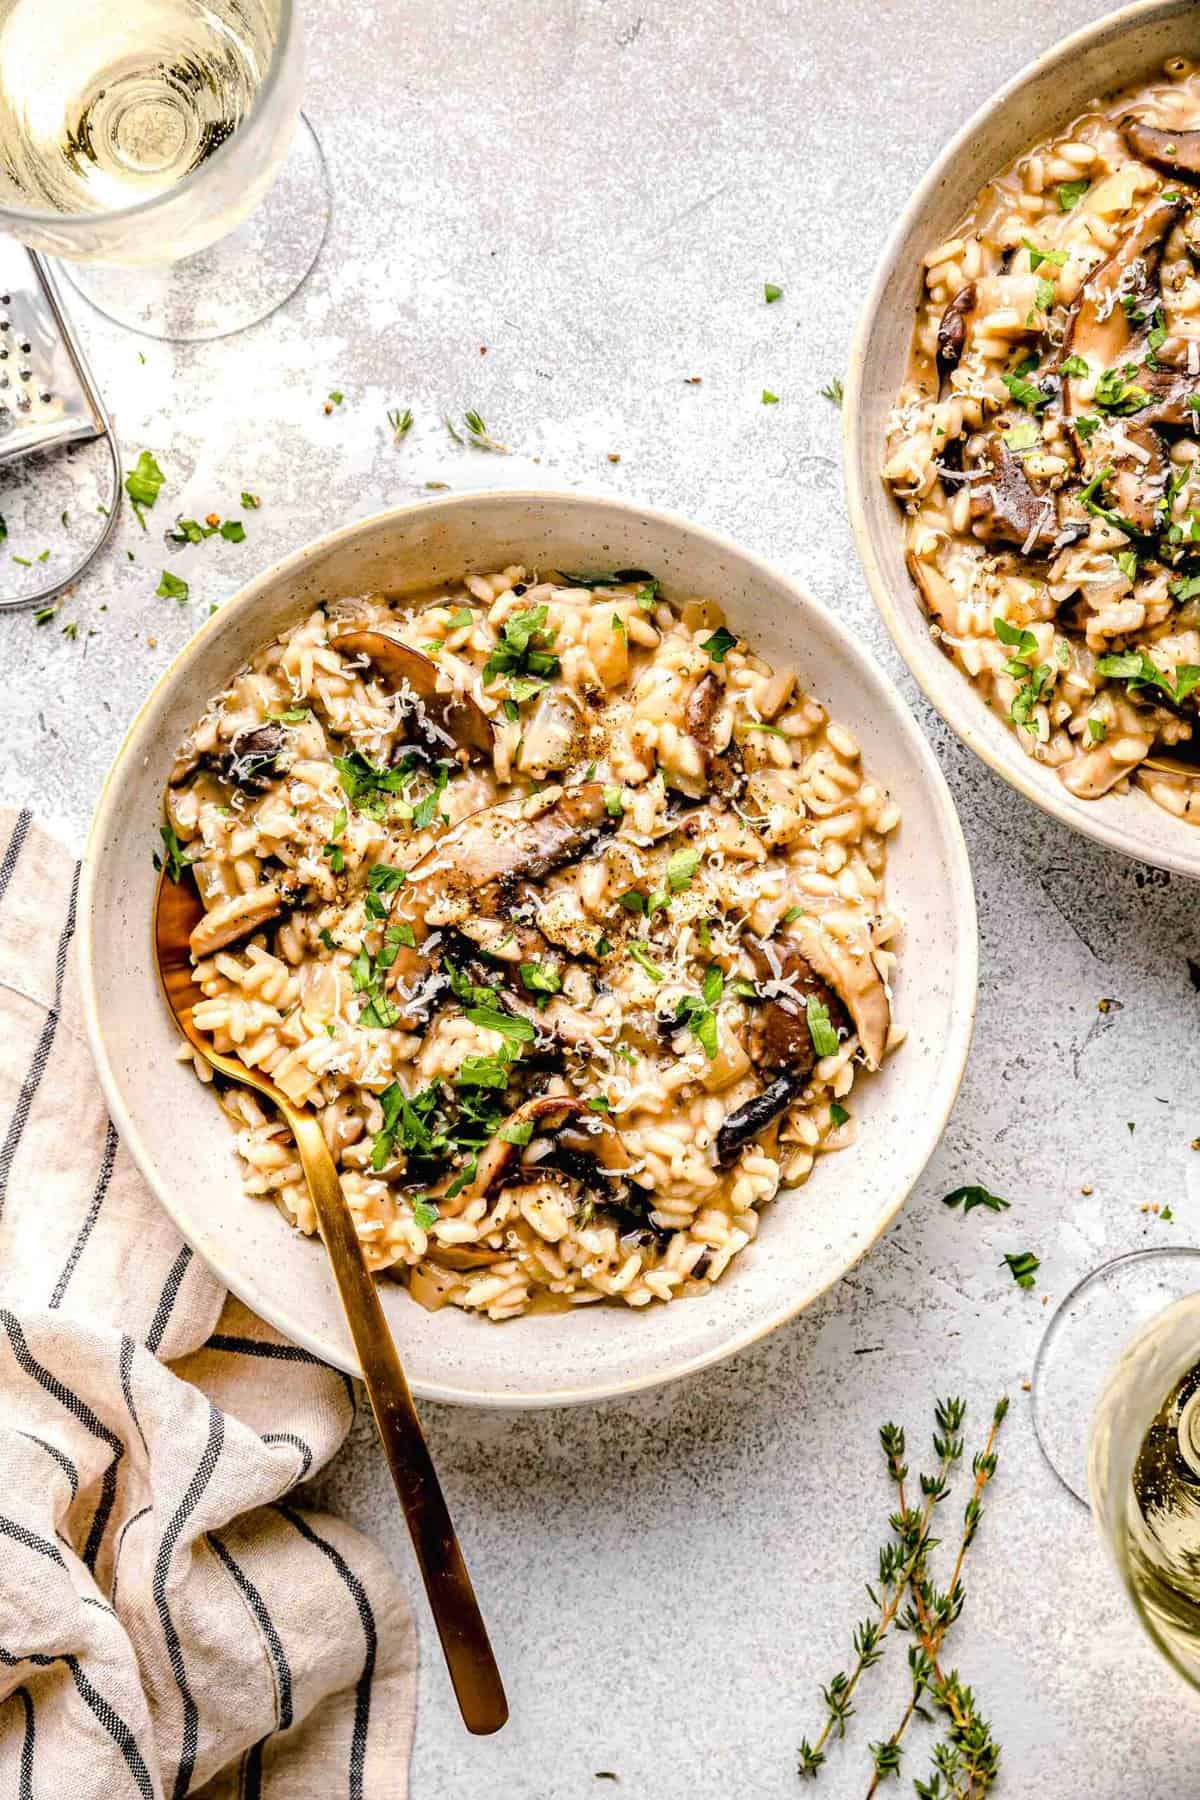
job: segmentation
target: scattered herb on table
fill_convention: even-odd
[[[783,290],[780,286],[767,281],[764,285],[764,296],[766,304],[771,304],[779,300],[783,295]]]
[[[930,1781],[913,1783],[920,1800],[952,1800],[985,1795],[999,1773],[1000,1750],[972,1692],[953,1671],[947,1676],[941,1662],[946,1636],[964,1608],[965,1594],[962,1577],[966,1557],[983,1517],[982,1495],[997,1469],[996,1439],[1009,1407],[1006,1397],[997,1402],[983,1447],[972,1460],[973,1484],[965,1507],[957,1552],[948,1587],[940,1590],[933,1582],[928,1562],[939,1541],[930,1534],[935,1512],[950,1496],[950,1476],[963,1457],[966,1408],[962,1399],[949,1398],[935,1404],[934,1474],[920,1476],[921,1503],[910,1503],[904,1429],[888,1423],[878,1433],[889,1478],[896,1492],[897,1508],[889,1517],[890,1537],[879,1550],[877,1578],[866,1589],[873,1610],[853,1631],[853,1661],[821,1690],[826,1714],[817,1739],[801,1741],[798,1773],[814,1779],[827,1759],[827,1747],[833,1737],[844,1738],[858,1685],[865,1672],[883,1658],[893,1626],[911,1637],[908,1659],[912,1685],[906,1709],[890,1737],[870,1744],[872,1771],[868,1800],[887,1776],[900,1773],[905,1733],[915,1717],[928,1722],[937,1714],[945,1721],[944,1735],[933,1748]]]
[[[144,512],[155,505],[160,490],[166,478],[152,453],[144,450],[140,454],[134,468],[126,473],[124,486],[134,511],[143,530],[147,529]]]
[[[402,411],[397,407],[388,411],[387,419],[393,434],[393,440],[397,443],[401,442],[411,429],[413,424],[412,410],[407,408]]]
[[[1032,1289],[1035,1284],[1035,1274],[1040,1265],[1040,1259],[1030,1250],[1018,1253],[1005,1253],[1002,1263],[1007,1266],[1016,1284],[1024,1289]]]
[[[480,449],[501,454],[511,454],[510,447],[500,442],[490,434],[481,415],[476,410],[467,410],[463,416],[463,429],[459,431],[448,414],[443,415],[443,422],[454,441],[460,444],[468,444]]]
[[[959,1187],[943,1197],[943,1204],[952,1209],[961,1205],[964,1216],[973,1210],[980,1207],[996,1212],[1009,1209],[1010,1202],[990,1192],[985,1186],[978,1184],[970,1184]]]
[[[163,569],[158,587],[155,591],[157,597],[168,597],[185,603],[190,597],[190,588],[188,582],[169,571]]]
[[[836,376],[818,390],[820,397],[824,398],[832,404],[840,409],[843,403],[844,395],[844,384],[841,378]]]
[[[761,403],[764,405],[770,405],[777,404],[780,396],[768,389],[764,388],[761,395]]]

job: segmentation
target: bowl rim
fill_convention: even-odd
[[[863,385],[874,322],[904,243],[966,144],[1038,74],[1069,61],[1101,35],[1117,36],[1147,17],[1187,12],[1189,0],[1134,0],[1130,3],[1075,30],[1026,63],[972,113],[937,154],[900,213],[883,246],[855,326],[848,360],[843,407],[843,456],[848,512],[857,553],[877,608],[896,647],[924,695],[957,736],[996,774],[1059,824],[1122,855],[1194,880],[1200,879],[1200,830],[1176,820],[1180,831],[1194,833],[1194,844],[1181,836],[1178,851],[1170,841],[1163,847],[1132,843],[1129,829],[1110,823],[1104,799],[1081,803],[1087,810],[1079,816],[1059,789],[1055,773],[1020,753],[1014,740],[1012,747],[993,744],[981,729],[986,710],[965,673],[945,659],[944,671],[954,679],[943,682],[923,665],[912,648],[912,633],[880,564],[866,507],[866,482],[859,479],[859,466],[871,467],[864,451]]]
[[[195,1244],[176,1219],[169,1182],[160,1176],[125,1102],[107,1051],[95,978],[95,894],[100,848],[120,803],[125,769],[145,721],[163,688],[184,668],[200,642],[220,633],[234,614],[248,611],[263,592],[276,586],[319,553],[403,519],[482,506],[596,508],[639,518],[700,540],[714,555],[734,558],[761,579],[784,586],[800,605],[816,613],[837,639],[855,675],[866,673],[886,700],[892,725],[908,742],[932,799],[945,848],[947,876],[959,919],[961,946],[950,984],[952,1030],[945,1041],[943,1094],[940,1106],[920,1109],[913,1121],[919,1156],[911,1178],[894,1193],[841,1271],[730,1335],[669,1365],[564,1389],[509,1394],[414,1378],[412,1391],[419,1399],[506,1411],[535,1410],[618,1398],[667,1385],[731,1357],[770,1334],[818,1300],[870,1251],[900,1212],[939,1143],[961,1088],[972,1040],[978,995],[978,922],[973,878],[964,834],[946,778],[902,695],[850,630],[795,579],[729,538],[670,511],[611,496],[543,489],[488,489],[411,502],[347,523],[284,555],[242,587],[184,644],[156,679],[134,714],[104,782],[89,829],[83,857],[78,902],[78,971],[86,1036],[114,1126],[141,1175],[169,1217],[226,1288],[288,1340],[356,1378],[361,1374],[353,1355],[295,1319],[264,1276],[262,1284]]]

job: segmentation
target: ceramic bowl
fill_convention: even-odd
[[[134,720],[108,780],[90,833],[80,897],[81,968],[88,1033],[114,1122],[147,1181],[189,1242],[236,1295],[297,1343],[351,1373],[356,1365],[322,1247],[289,1231],[273,1206],[243,1195],[228,1123],[187,1065],[176,1061],[178,1038],[157,989],[151,953],[152,852],[174,749],[207,702],[249,655],[325,598],[382,590],[398,594],[517,561],[545,567],[649,567],[671,593],[719,596],[733,625],[770,658],[796,666],[802,682],[859,738],[866,766],[900,802],[904,822],[890,841],[889,898],[906,922],[895,1004],[910,1037],[879,1074],[854,1089],[860,1134],[854,1147],[823,1159],[804,1188],[782,1193],[765,1212],[761,1233],[709,1296],[636,1311],[609,1304],[495,1324],[452,1308],[426,1313],[392,1280],[381,1281],[386,1309],[417,1395],[498,1407],[542,1406],[595,1399],[659,1384],[723,1358],[798,1313],[858,1260],[894,1217],[938,1141],[956,1093],[969,1047],[976,988],[976,917],[969,865],[953,802],[932,754],[892,686],[840,624],[793,582],[727,541],[678,519],[617,501],[547,493],[495,492],[440,499],[385,513],[330,534],[259,576],[208,621],[160,679]]]
[[[877,268],[852,347],[844,399],[846,481],[851,521],[864,571],[891,635],[925,694],[960,738],[1011,785],[1060,822],[1108,847],[1180,874],[1200,879],[1200,830],[1173,817],[1138,790],[1089,802],[1072,796],[1053,771],[1028,758],[1008,724],[986,707],[980,693],[937,645],[904,560],[901,512],[880,478],[886,420],[903,380],[925,253],[951,236],[982,186],[1023,152],[1086,109],[1090,101],[1155,74],[1172,52],[1200,54],[1200,11],[1191,0],[1145,0],[1106,17],[1063,40],[1014,78],[978,111],[938,156],[902,214]]]

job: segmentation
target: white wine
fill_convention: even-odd
[[[0,0],[0,206],[67,215],[110,213],[158,196],[200,166],[241,125],[272,62],[278,30],[278,0]]]
[[[1179,1657],[1194,1660],[1200,1645],[1200,1365],[1177,1381],[1158,1409],[1139,1447],[1132,1472],[1132,1504],[1126,1516],[1126,1552],[1131,1583],[1148,1618]]]

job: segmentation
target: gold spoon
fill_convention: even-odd
[[[190,870],[176,883],[163,872],[159,878],[154,914],[156,964],[165,999],[182,1034],[215,1071],[267,1098],[283,1116],[294,1138],[361,1367],[383,1448],[403,1509],[459,1706],[467,1729],[478,1736],[498,1731],[508,1719],[507,1701],[487,1633],[374,1280],[363,1259],[357,1232],[317,1116],[309,1109],[296,1107],[268,1077],[252,1070],[235,1057],[219,1054],[192,1023],[191,1010],[204,996],[195,981],[189,946],[190,934],[205,912]]]

